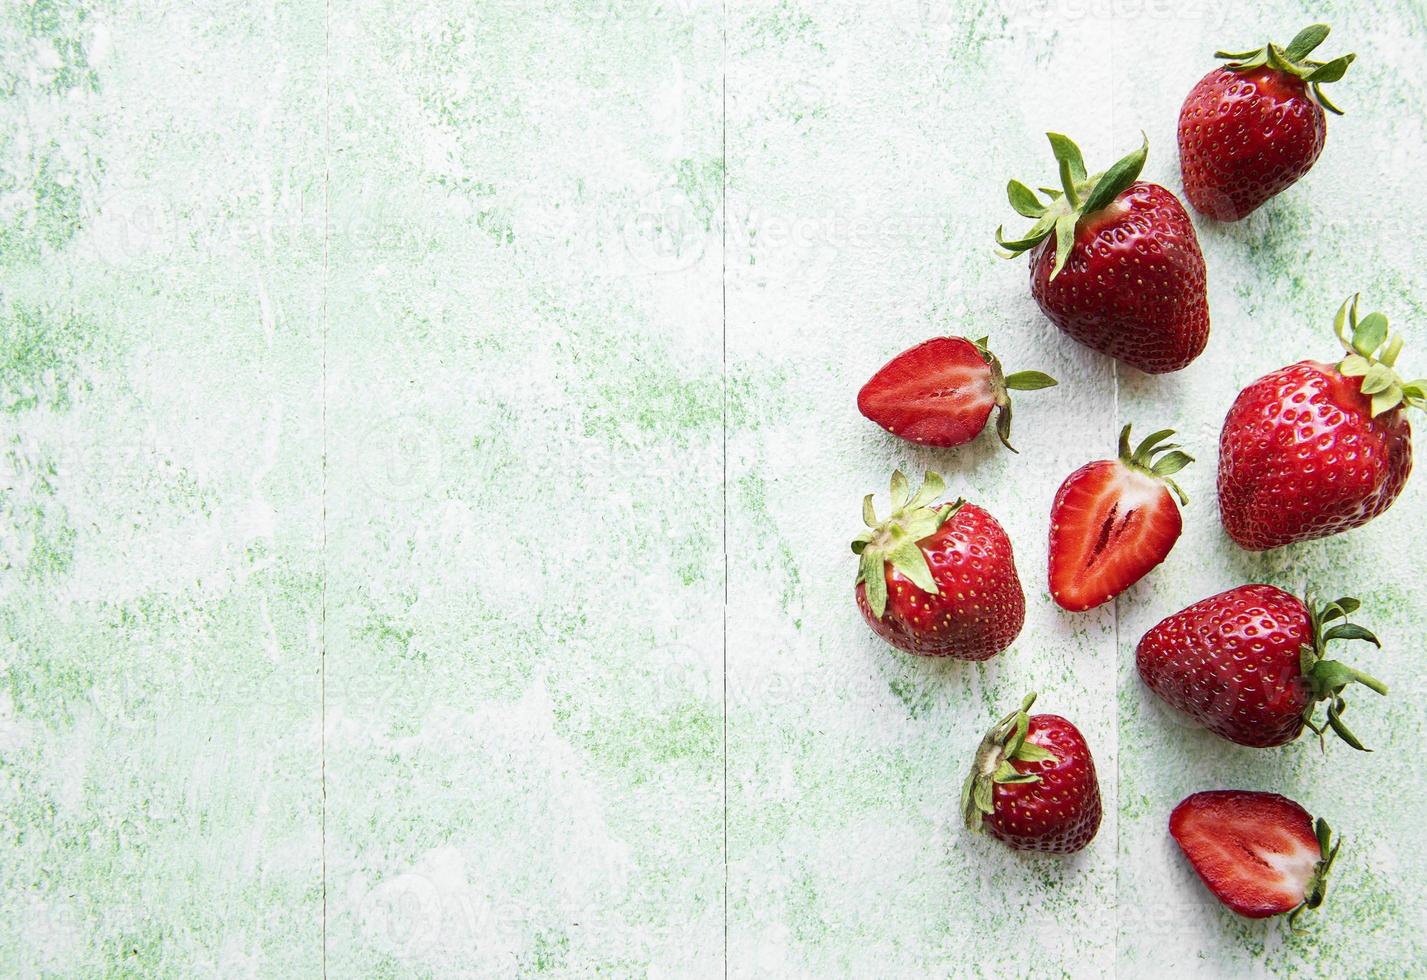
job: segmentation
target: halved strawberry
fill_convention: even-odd
[[[1015,452],[1009,441],[1011,418],[1009,390],[1034,390],[1056,385],[1057,381],[1042,372],[1026,371],[1004,376],[999,362],[986,347],[986,338],[974,341],[961,337],[935,337],[897,355],[873,375],[857,394],[860,413],[891,433],[911,442],[949,448],[969,442],[983,430],[993,407],[998,409],[997,431],[1002,443]]]
[[[1120,431],[1119,459],[1094,461],[1073,472],[1060,487],[1052,506],[1049,551],[1049,586],[1055,602],[1067,611],[1083,611],[1107,602],[1142,578],[1167,556],[1182,531],[1182,518],[1169,490],[1187,505],[1187,497],[1170,476],[1193,460],[1174,445],[1161,443],[1174,434],[1172,430],[1157,431],[1130,452],[1130,425]]]
[[[1171,812],[1169,831],[1201,879],[1219,900],[1239,915],[1259,919],[1290,912],[1290,926],[1304,909],[1317,909],[1325,898],[1328,875],[1341,843],[1332,843],[1330,826],[1321,818],[1316,821],[1297,803],[1274,793],[1237,790],[1197,792],[1184,800]]]

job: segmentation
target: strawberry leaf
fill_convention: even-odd
[[[1381,643],[1374,633],[1359,625],[1350,623],[1344,623],[1329,629],[1324,635],[1324,641],[1337,639],[1362,640],[1370,642],[1381,649]]]
[[[1395,382],[1395,376],[1391,369],[1379,363],[1371,366],[1361,382],[1361,390],[1363,394],[1370,395],[1387,390]]]
[[[1017,180],[1010,180],[1007,187],[1007,195],[1012,208],[1025,217],[1036,219],[1041,217],[1046,212],[1046,206],[1041,203],[1033,191]]]
[[[1389,388],[1372,395],[1371,406],[1371,414],[1375,418],[1396,407],[1401,403],[1403,396],[1401,384],[1393,383]]]
[[[939,594],[937,586],[924,555],[914,538],[907,536],[888,553],[886,557],[888,562],[924,592],[934,595]]]
[[[1357,323],[1354,330],[1352,341],[1353,348],[1364,357],[1369,357],[1385,342],[1388,332],[1388,320],[1383,314],[1374,312]]]
[[[1324,24],[1314,24],[1301,30],[1292,40],[1284,51],[1285,57],[1291,61],[1300,61],[1304,59],[1326,39],[1330,32],[1329,26]]]
[[[1156,476],[1165,477],[1178,472],[1194,460],[1193,458],[1180,451],[1172,451],[1159,458],[1153,466],[1152,470]]]
[[[1147,157],[1148,147],[1147,137],[1142,132],[1142,146],[1124,157],[1111,166],[1098,181],[1084,204],[1083,213],[1092,214],[1106,207],[1134,183],[1142,170]]]
[[[1353,321],[1356,322],[1356,308],[1358,296],[1354,295],[1345,301],[1336,313],[1334,321],[1334,330],[1344,347],[1351,352],[1352,348],[1351,339],[1347,329],[1347,324],[1350,307],[1353,312]]]
[[[1311,83],[1317,85],[1338,81],[1342,78],[1355,58],[1355,54],[1349,54],[1335,59],[1319,66],[1307,75],[1306,80]]]
[[[1339,710],[1340,701],[1336,701],[1328,707],[1327,715],[1329,725],[1338,736],[1351,747],[1357,750],[1365,752],[1370,752],[1342,721]]]
[[[1062,185],[1072,203],[1077,203],[1078,199],[1075,194],[1075,186],[1086,181],[1087,173],[1082,154],[1079,148],[1071,139],[1059,133],[1046,133],[1047,137],[1051,145],[1054,156],[1060,166]]]
[[[862,551],[859,578],[864,585],[867,602],[875,617],[880,620],[885,612],[887,600],[887,593],[883,557],[872,548]]]
[[[1077,218],[1076,214],[1065,214],[1055,220],[1055,231],[1057,248],[1054,265],[1050,276],[1053,280],[1061,271],[1067,262],[1074,243]]]
[[[1353,670],[1339,661],[1320,660],[1314,666],[1312,673],[1314,682],[1320,690],[1331,692],[1339,691],[1352,683],[1355,679]]]
[[[993,797],[994,783],[990,780],[976,781],[973,791],[974,800],[976,808],[983,813],[991,813],[993,809]]]
[[[899,510],[904,508],[909,498],[909,484],[905,474],[898,468],[893,474],[890,483],[890,494],[893,508]]]
[[[912,509],[925,507],[941,496],[945,489],[945,482],[941,475],[935,472],[929,471],[925,473],[923,482],[908,506]]]
[[[998,406],[996,425],[996,430],[998,438],[1005,447],[1014,453],[1020,454],[1010,442],[1011,429],[1013,413],[1011,405],[1008,400],[1005,404]]]
[[[1363,356],[1356,354],[1351,354],[1340,363],[1338,371],[1345,376],[1365,376],[1373,365]]]
[[[1318,83],[1311,83],[1311,90],[1316,101],[1326,110],[1336,115],[1343,115],[1342,110],[1338,108],[1335,104],[1331,102]]]
[[[1035,371],[1020,371],[1007,376],[1003,381],[1003,386],[1010,390],[1019,390],[1026,391],[1042,389],[1058,385],[1056,380],[1043,372]]]
[[[1016,760],[1028,762],[1041,762],[1046,761],[1054,763],[1058,761],[1057,757],[1044,747],[1024,740],[1013,756]]]
[[[1013,256],[1024,252],[1037,245],[1046,238],[1055,227],[1057,217],[1054,212],[1047,212],[1036,223],[1022,239],[1008,240],[1004,238],[1003,228],[998,227],[996,234],[996,240],[998,245]]]

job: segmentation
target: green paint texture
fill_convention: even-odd
[[[1297,4],[742,0],[287,2],[7,0],[0,16],[0,974],[19,976],[649,977],[1396,976],[1427,974],[1427,859],[1418,843],[1427,777],[1416,643],[1427,617],[1415,556],[1427,547],[1427,478],[1415,478],[1392,511],[1363,530],[1267,556],[1244,555],[1222,536],[1212,498],[1218,424],[1238,388],[1283,363],[1332,353],[1331,314],[1356,289],[1414,339],[1402,362],[1427,364],[1425,251],[1404,207],[1427,160],[1427,21],[1418,2]],[[1045,130],[1067,131],[1103,166],[1149,135],[1147,178],[1179,190],[1173,131],[1180,101],[1219,49],[1285,38],[1312,19],[1334,24],[1333,52],[1357,50],[1323,156],[1308,178],[1241,224],[1196,223],[1208,264],[1213,336],[1203,358],[1168,378],[1134,374],[1056,334],[1029,299],[1024,265],[992,254],[1007,177],[1052,179]],[[1304,742],[1273,751],[1240,750],[1188,726],[1147,695],[1133,670],[1134,643],[1154,622],[1194,600],[1246,580],[1359,595],[1384,652],[1354,651],[1393,697],[1358,696],[1354,727],[1375,753]],[[858,502],[895,468],[937,470],[1006,525],[1027,593],[1027,627],[1010,652],[982,665],[922,661],[890,650],[865,628],[850,597]],[[1122,423],[1177,428],[1191,453],[1185,534],[1164,566],[1109,607],[1073,617],[1056,609],[1044,586],[1048,504],[1063,475],[1110,450]],[[1232,917],[1201,888],[1165,833],[1168,810],[1190,791],[1228,786],[1281,791],[1328,818],[1346,839],[1327,903],[1304,935]],[[1073,859],[1026,856],[964,833],[954,811],[968,756],[986,725],[1029,690],[1080,725],[1096,755],[1108,811],[1097,841]],[[853,393],[891,354],[942,333],[987,335],[1007,366],[1051,372],[1061,385],[1017,401],[1017,457],[985,438],[954,452],[896,442],[857,415]]]

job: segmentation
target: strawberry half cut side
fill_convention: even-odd
[[[1334,842],[1327,822],[1320,818],[1316,822],[1299,804],[1275,793],[1235,790],[1197,792],[1184,800],[1171,812],[1169,831],[1202,881],[1217,898],[1237,914],[1256,919],[1288,913],[1290,926],[1296,929],[1297,917],[1305,910],[1316,910],[1326,897],[1327,879],[1341,842]]]
[[[1049,587],[1056,604],[1069,611],[1084,611],[1105,603],[1129,588],[1165,559],[1182,531],[1182,517],[1170,491],[1185,505],[1188,497],[1171,477],[1194,460],[1175,445],[1165,441],[1175,433],[1167,429],[1150,434],[1131,452],[1129,424],[1120,433],[1118,459],[1094,461],[1071,474],[1059,489],[1052,507],[1049,552]]]
[[[857,402],[860,413],[894,435],[915,443],[949,448],[970,442],[983,430],[993,408],[997,411],[997,433],[1003,445],[1015,452],[1009,440],[1012,419],[1010,390],[1036,390],[1056,385],[1056,380],[1039,371],[1024,371],[1005,376],[999,360],[987,349],[987,338],[936,337],[902,352],[877,371],[858,393]]]

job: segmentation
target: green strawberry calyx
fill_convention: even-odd
[[[1188,505],[1188,496],[1171,477],[1195,459],[1181,451],[1179,445],[1163,442],[1174,435],[1174,430],[1167,429],[1157,431],[1145,438],[1132,452],[1130,439],[1131,425],[1127,423],[1121,430],[1119,438],[1119,461],[1128,468],[1145,474],[1163,483],[1173,491],[1183,505]]]
[[[920,488],[913,494],[906,477],[899,468],[892,476],[890,489],[893,511],[885,520],[878,520],[873,504],[874,494],[867,494],[863,502],[863,519],[868,529],[852,540],[851,549],[861,559],[854,585],[863,583],[868,604],[877,618],[882,619],[888,598],[884,566],[890,565],[902,573],[924,592],[937,596],[939,590],[918,542],[936,533],[964,504],[964,500],[932,505],[945,491],[945,482],[939,474],[927,472]]]
[[[1026,391],[1042,389],[1058,385],[1057,380],[1040,371],[1021,371],[1005,376],[1000,360],[988,348],[988,336],[970,341],[991,370],[990,382],[997,411],[996,429],[998,437],[1004,446],[1014,453],[1018,453],[1010,441],[1012,415],[1010,391]]]
[[[1021,773],[1012,764],[1012,760],[1028,762],[1059,761],[1052,753],[1040,745],[1027,741],[1030,709],[1037,697],[1033,691],[1025,697],[1019,709],[998,721],[988,732],[978,747],[971,770],[963,786],[961,807],[966,826],[975,833],[983,831],[983,818],[994,811],[994,785],[999,784],[1036,783],[1041,777],[1034,773]]]
[[[1054,233],[1056,242],[1056,256],[1050,278],[1054,279],[1066,264],[1075,241],[1077,225],[1082,218],[1096,214],[1111,204],[1136,181],[1144,165],[1148,149],[1147,137],[1142,133],[1142,146],[1121,159],[1105,171],[1088,176],[1081,150],[1068,137],[1055,133],[1046,133],[1059,166],[1061,189],[1041,187],[1040,191],[1049,197],[1049,203],[1042,203],[1034,191],[1019,181],[1011,180],[1006,187],[1011,207],[1024,217],[1035,219],[1035,224],[1021,239],[1007,240],[1002,227],[998,227],[995,237],[1001,256],[1011,258],[1034,248]]]
[[[1326,897],[1328,877],[1342,842],[1341,838],[1334,842],[1331,829],[1325,819],[1319,817],[1315,824],[1315,832],[1320,848],[1320,860],[1316,862],[1308,883],[1303,902],[1290,912],[1288,922],[1291,929],[1295,932],[1300,932],[1297,926],[1297,918],[1305,910],[1313,911],[1319,908]]]
[[[1307,84],[1315,101],[1334,114],[1342,115],[1341,111],[1327,99],[1321,89],[1322,85],[1340,80],[1355,58],[1355,54],[1348,54],[1327,62],[1307,58],[1328,36],[1330,29],[1326,24],[1314,24],[1301,30],[1285,48],[1270,42],[1261,48],[1242,52],[1215,51],[1215,58],[1228,59],[1227,69],[1236,72],[1246,72],[1267,66],[1300,79]]]
[[[1309,613],[1312,641],[1300,649],[1300,671],[1309,689],[1311,699],[1303,714],[1304,725],[1314,732],[1325,747],[1325,733],[1329,729],[1355,750],[1368,751],[1341,719],[1347,706],[1342,693],[1351,685],[1358,682],[1382,696],[1389,692],[1384,683],[1339,661],[1326,659],[1327,643],[1336,640],[1363,640],[1381,648],[1379,639],[1365,627],[1345,621],[1361,606],[1357,598],[1345,597],[1321,603],[1311,591],[1305,598],[1305,606]],[[1326,722],[1320,723],[1314,719],[1318,701],[1328,702]]]
[[[1375,312],[1359,319],[1358,310],[1359,294],[1353,294],[1336,313],[1334,329],[1348,354],[1336,367],[1344,377],[1362,377],[1360,392],[1371,399],[1371,414],[1374,418],[1401,405],[1419,409],[1427,409],[1427,379],[1404,381],[1395,370],[1395,364],[1403,346],[1402,336],[1390,334],[1387,316]]]

